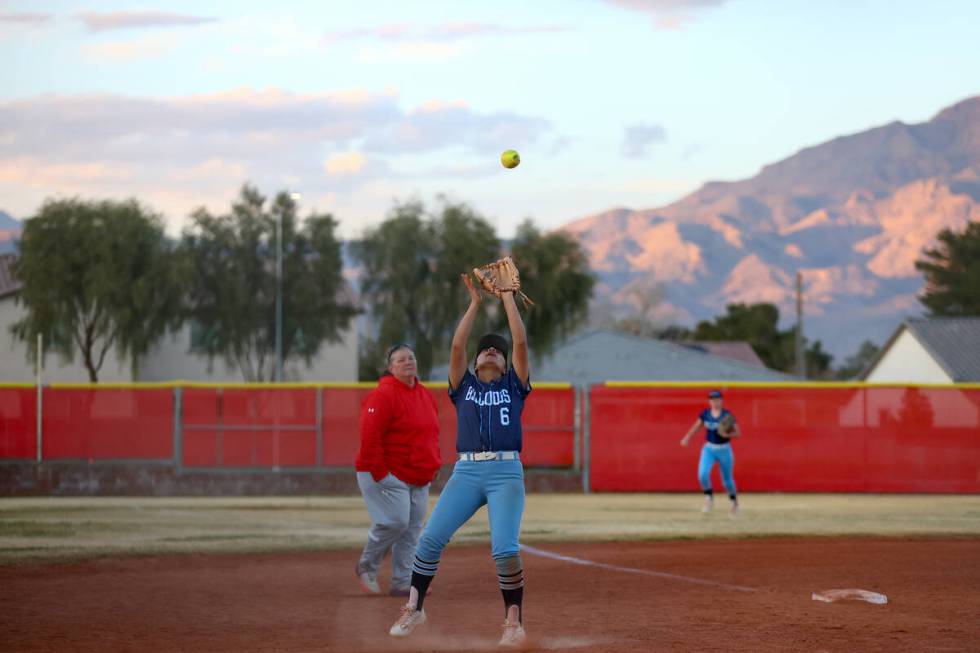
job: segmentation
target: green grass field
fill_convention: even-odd
[[[362,546],[370,522],[360,496],[334,497],[194,498],[0,498],[0,565],[90,557],[150,554],[341,549]],[[939,536],[980,537],[980,495],[861,495],[747,494],[742,497],[742,514],[737,520],[727,518],[727,500],[720,496],[713,514],[702,515],[700,494],[533,494],[528,496],[521,541],[539,542],[705,538],[718,537],[851,536]],[[488,537],[486,510],[482,510],[456,536],[457,541],[482,541]]]

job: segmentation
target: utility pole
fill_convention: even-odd
[[[797,327],[795,337],[796,367],[797,373],[801,380],[806,380],[806,368],[804,344],[803,329],[803,307],[802,284],[802,273],[798,270],[796,274],[796,323]]]
[[[275,381],[281,383],[283,379],[283,356],[282,352],[283,324],[283,299],[282,295],[283,273],[282,216],[281,212],[277,215],[276,232],[276,280],[275,333]],[[302,196],[300,192],[290,192],[290,198],[296,205],[296,213],[298,218],[298,206]]]
[[[283,274],[282,269],[282,217],[281,212],[277,215],[276,228],[276,289],[275,312],[275,382],[282,382],[282,278]]]

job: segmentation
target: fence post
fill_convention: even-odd
[[[316,454],[316,459],[315,463],[316,467],[322,467],[323,463],[323,442],[322,433],[323,411],[323,386],[318,386],[316,391],[315,418],[315,432]]]
[[[36,356],[36,459],[37,463],[41,463],[43,459],[43,453],[42,449],[43,443],[43,411],[42,407],[43,401],[42,371],[43,365],[43,334],[37,333]]]
[[[182,387],[174,387],[174,463],[176,471],[180,471],[182,464]]]
[[[43,396],[43,387],[39,378],[36,390],[36,462],[40,464],[43,460]]]
[[[581,471],[581,432],[582,424],[581,387],[578,385],[573,385],[574,410],[573,423],[573,470],[577,472]]]
[[[583,463],[582,478],[583,492],[588,495],[591,491],[590,484],[590,471],[591,459],[590,455],[591,443],[591,385],[587,384],[584,389],[583,404],[584,412],[582,429],[583,435]]]

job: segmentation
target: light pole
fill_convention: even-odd
[[[282,335],[283,325],[283,307],[282,288],[283,272],[282,259],[283,255],[282,242],[282,212],[277,215],[276,234],[277,247],[276,252],[276,294],[275,317],[275,381],[281,383],[283,379]],[[301,193],[295,191],[290,193],[290,197],[297,206],[302,197]]]
[[[797,323],[795,343],[796,363],[796,371],[801,380],[806,380],[805,344],[803,334],[803,305],[802,282],[802,272],[797,270],[796,277],[796,317]]]

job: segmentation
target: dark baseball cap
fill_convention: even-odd
[[[720,390],[714,389],[709,392],[708,397],[712,399],[717,398],[722,398],[722,394]]]
[[[508,354],[509,347],[506,339],[498,334],[490,333],[481,337],[477,350],[477,355],[488,348],[492,347],[503,355],[506,361]]]

